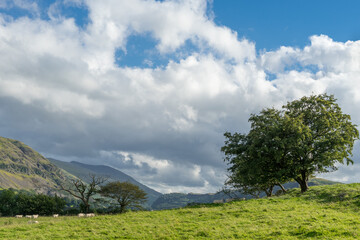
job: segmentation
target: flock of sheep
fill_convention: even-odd
[[[25,215],[26,218],[34,218],[34,219],[39,217],[39,215]],[[21,218],[24,216],[22,215],[15,215],[16,218]],[[54,216],[55,218],[55,213]]]
[[[93,217],[96,215],[93,213],[86,213],[88,214],[83,213],[79,213],[78,216],[79,217]],[[25,218],[28,218],[35,219],[39,217],[39,215],[26,215],[25,214]],[[20,218],[24,217],[23,215],[15,215],[16,218]],[[59,217],[59,214],[53,214],[54,219],[55,218]]]
[[[224,203],[227,202],[225,203],[231,202],[236,200],[240,200],[243,201],[247,199],[245,198],[238,198],[240,199],[236,198],[228,198],[230,199],[225,199],[225,202],[224,199],[216,200],[213,201],[213,203]]]

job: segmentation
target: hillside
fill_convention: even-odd
[[[182,193],[176,193],[164,194],[157,199],[152,205],[152,208],[156,210],[169,209],[183,207],[189,204],[196,203],[213,203],[214,200],[221,200],[225,201],[227,199],[231,198],[231,197],[221,192],[216,193],[198,194],[190,193],[186,194]],[[314,178],[309,181],[309,186],[326,185],[340,184],[341,183],[331,181],[324,179],[318,178]],[[299,183],[294,182],[290,182],[283,185],[287,189],[297,188]],[[254,197],[248,195],[236,194],[238,198],[244,198],[249,199]],[[274,191],[275,192],[280,189],[277,186]],[[260,195],[264,196],[265,194]]]
[[[97,216],[93,218],[65,217],[54,218],[44,217],[38,218],[38,224],[29,224],[28,219],[0,218],[0,239],[26,239],[30,236],[34,239],[111,239],[119,238],[124,239],[275,239],[289,240],[294,239],[360,239],[360,184],[340,184],[338,185],[318,186],[310,187],[309,191],[301,195],[299,189],[290,190],[288,194],[278,197],[246,200],[222,204],[205,204],[192,207],[171,210],[132,212],[120,215],[113,215]]]
[[[10,188],[32,190],[39,192],[46,193],[58,188],[60,184],[66,181],[66,177],[58,167],[32,149],[28,146],[19,141],[11,139],[0,137],[0,188]]]
[[[147,207],[149,208],[157,198],[161,196],[162,194],[140,183],[130,176],[120,171],[105,165],[93,165],[85,164],[73,161],[74,162],[65,162],[58,160],[49,158],[50,161],[57,166],[62,169],[76,177],[82,179],[86,179],[90,174],[94,174],[98,176],[104,176],[108,178],[108,181],[128,181],[138,186],[147,193],[148,200],[147,203]]]
[[[219,193],[211,193],[203,194],[187,193],[189,194],[181,193],[174,193],[164,194],[157,199],[152,205],[152,209],[156,210],[170,209],[184,207],[188,205],[188,204],[197,203],[213,203],[214,200],[220,200],[230,198],[230,197],[221,192]]]
[[[9,188],[29,190],[47,194],[58,192],[61,184],[66,185],[69,179],[76,178],[86,179],[91,174],[108,177],[109,181],[128,181],[137,185],[148,194],[148,201],[145,207],[150,208],[151,204],[162,194],[138,182],[131,177],[117,170],[107,166],[101,165],[91,165],[74,162],[69,163],[53,159],[47,159],[30,147],[19,141],[7,138],[0,137],[0,189],[5,189]]]

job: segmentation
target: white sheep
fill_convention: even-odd
[[[94,217],[96,215],[93,213],[90,213],[86,214],[86,217]]]
[[[53,217],[56,218],[60,215],[58,214],[53,214]]]
[[[14,217],[18,218],[22,218],[24,216],[22,215],[17,215]]]
[[[86,215],[84,213],[80,213],[79,212],[78,217],[84,217]]]
[[[34,219],[39,217],[39,215],[32,215],[32,219],[33,217]]]
[[[28,221],[28,224],[34,224],[32,223],[38,224],[40,222],[36,221],[30,221],[32,220]]]
[[[32,215],[27,215],[24,217],[28,218],[32,218],[34,216]]]

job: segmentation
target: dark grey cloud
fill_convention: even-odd
[[[356,107],[360,103],[359,42],[335,42],[327,36],[312,36],[310,45],[302,49],[284,47],[272,52],[264,52],[257,57],[254,44],[244,39],[239,41],[236,33],[223,26],[218,26],[206,16],[206,1],[134,1],[116,9],[110,8],[116,1],[83,1],[89,7],[91,23],[87,28],[79,28],[71,18],[53,18],[49,21],[24,18],[12,21],[0,15],[0,135],[20,140],[47,156],[68,161],[73,160],[94,164],[107,164],[127,173],[143,183],[164,192],[175,191],[208,192],[219,190],[226,177],[226,168],[220,148],[223,144],[225,131],[247,132],[249,128],[248,118],[251,113],[256,113],[265,107],[280,107],[288,101],[313,93],[329,92],[335,94],[345,112],[351,114],[355,123],[360,123],[360,115]],[[124,48],[129,35],[147,33],[160,43],[153,49],[161,54],[170,53],[176,54],[186,41],[191,41],[200,48],[203,43],[209,49],[205,52],[194,52],[177,62],[169,61],[166,66],[159,68],[123,68],[115,65],[114,52],[119,48]],[[355,175],[359,164],[358,155],[354,155],[355,165],[351,168],[343,168],[331,176],[345,179],[349,173]],[[307,70],[307,65],[317,65],[317,72]],[[266,71],[277,77],[271,81],[267,80]],[[302,70],[292,68],[293,64],[303,66]],[[168,16],[179,21],[164,21]],[[351,177],[346,181],[355,181],[356,177]],[[184,18],[187,24],[179,24]],[[355,152],[360,150],[356,145]]]

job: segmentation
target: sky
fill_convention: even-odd
[[[351,115],[353,123],[360,124],[360,28],[359,1],[307,0],[302,1],[188,0],[167,0],[163,1],[145,0],[0,0],[0,136],[21,140],[45,156],[65,161],[76,161],[92,164],[105,164],[118,169],[160,192],[215,192],[221,188],[226,178],[226,168],[220,148],[224,145],[224,132],[249,132],[249,115],[269,106],[279,108],[289,101],[313,94],[334,94],[344,112]],[[332,180],[344,182],[358,182],[360,175],[360,146],[356,141],[352,166],[340,166],[338,171],[320,176]]]

